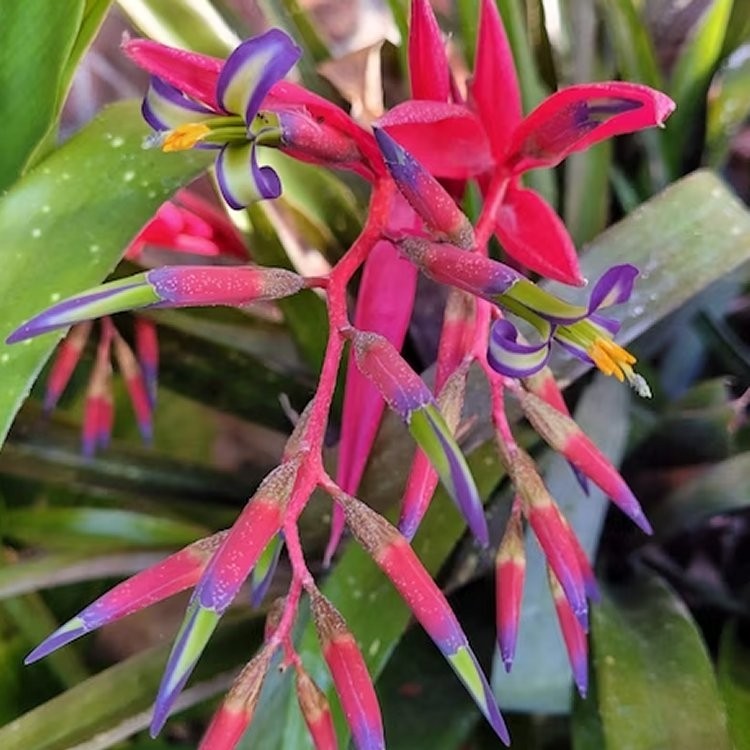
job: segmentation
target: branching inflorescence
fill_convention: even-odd
[[[512,666],[524,576],[523,523],[528,523],[546,555],[551,589],[578,689],[585,694],[588,600],[596,597],[596,584],[587,558],[529,456],[515,441],[504,408],[505,393],[512,395],[541,437],[569,461],[584,487],[591,480],[648,534],[651,529],[635,497],[610,463],[572,420],[546,362],[554,342],[646,395],[649,387],[633,368],[636,359],[612,340],[618,324],[605,314],[608,307],[627,301],[639,271],[629,264],[611,268],[594,285],[587,305],[572,305],[547,292],[514,268],[488,257],[488,241],[494,233],[517,266],[573,285],[583,284],[572,241],[552,208],[519,181],[526,170],[557,165],[566,156],[612,136],[662,124],[675,106],[665,95],[640,85],[610,82],[570,87],[552,95],[524,118],[507,38],[494,2],[482,0],[475,71],[465,101],[453,82],[439,30],[427,0],[413,0],[409,48],[412,99],[389,111],[369,132],[332,104],[284,78],[301,53],[284,33],[275,29],[242,43],[225,62],[141,40],[126,42],[124,51],[153,77],[142,111],[156,133],[148,142],[169,151],[195,147],[217,149],[217,181],[227,203],[238,210],[254,200],[278,197],[282,188],[277,174],[262,161],[262,147],[278,149],[310,163],[353,170],[372,183],[370,203],[363,232],[326,277],[305,278],[288,270],[255,266],[166,266],[103,285],[56,304],[17,329],[10,342],[128,309],[217,305],[242,306],[316,287],[325,294],[330,328],[319,386],[288,441],[281,465],[268,475],[230,529],[197,542],[115,587],[50,636],[26,660],[34,661],[95,628],[187,588],[195,589],[167,664],[154,711],[152,733],[159,732],[217,624],[248,577],[267,582],[282,543],[286,545],[293,575],[284,603],[271,607],[264,644],[236,681],[207,731],[202,748],[232,748],[252,718],[266,674],[275,656],[295,671],[300,707],[318,749],[337,746],[326,698],[306,673],[293,643],[292,629],[306,592],[322,649],[357,747],[366,750],[385,747],[378,702],[364,660],[341,615],[317,588],[304,557],[296,523],[315,489],[322,488],[335,501],[329,559],[344,525],[390,579],[504,743],[510,739],[486,679],[449,604],[409,545],[440,480],[481,545],[490,542],[480,496],[454,436],[460,421],[468,368],[475,363],[489,381],[499,453],[516,490],[510,519],[497,554],[498,643],[507,670]],[[396,527],[355,498],[384,403],[406,423],[418,446]],[[412,308],[417,271],[451,287],[443,324],[433,391],[399,354]],[[337,376],[346,345],[350,346],[339,465],[334,479],[327,473],[321,454]],[[469,181],[475,181],[485,200],[474,226],[455,203]],[[364,269],[353,322],[348,315],[347,286],[359,269]]]

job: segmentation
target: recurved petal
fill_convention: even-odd
[[[518,340],[519,333],[515,326],[508,320],[502,319],[496,321],[491,327],[488,348],[488,361],[492,368],[503,375],[514,378],[522,378],[527,377],[541,370],[547,363],[550,353],[550,339],[543,340],[538,344],[531,344]]]
[[[516,174],[535,168],[554,166],[571,153],[583,150],[601,141],[620,134],[628,133],[663,124],[675,108],[675,104],[668,96],[644,85],[609,81],[568,87],[553,94],[545,100],[521,122],[513,137],[505,162]]]
[[[600,309],[627,302],[632,294],[635,281],[639,273],[638,267],[628,264],[612,266],[600,277],[593,289],[589,301],[589,314],[593,313]]]
[[[158,131],[171,130],[185,124],[201,122],[216,116],[215,111],[186,96],[183,92],[158,77],[152,76],[141,110],[144,118],[151,127]]]
[[[507,190],[505,199],[499,207],[495,216],[495,231],[506,252],[525,267],[543,276],[568,284],[580,286],[585,282],[581,273],[575,246],[565,226],[553,208],[535,191],[510,184]]]
[[[243,42],[232,52],[221,71],[217,85],[217,98],[224,111],[244,116],[246,123],[250,124],[260,108],[262,102],[274,84],[284,78],[301,56],[301,50],[286,33],[275,27],[266,32]]]
[[[257,159],[255,142],[241,145],[227,145],[221,150],[216,163],[216,171],[217,179],[222,195],[230,206],[235,209],[241,209],[260,200],[280,197],[282,189],[278,174],[269,166],[259,166]]]

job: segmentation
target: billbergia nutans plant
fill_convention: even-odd
[[[512,744],[498,692],[460,618],[416,546],[438,487],[453,502],[457,527],[466,526],[477,554],[494,560],[495,638],[502,670],[513,673],[524,608],[528,536],[541,550],[549,597],[579,696],[589,692],[589,634],[601,597],[590,554],[537,461],[543,443],[566,461],[583,504],[594,490],[605,495],[644,540],[654,532],[639,500],[606,452],[580,427],[567,408],[556,369],[560,362],[594,368],[645,402],[653,392],[636,356],[619,339],[625,309],[651,271],[622,255],[586,279],[574,241],[552,203],[530,183],[538,175],[619,135],[668,133],[675,102],[655,86],[617,80],[564,86],[526,109],[504,21],[494,0],[479,1],[471,73],[460,79],[429,1],[411,0],[405,58],[412,96],[367,122],[358,121],[331,98],[298,83],[314,52],[277,27],[238,42],[226,57],[217,57],[142,38],[125,38],[121,53],[150,77],[142,101],[144,153],[163,160],[193,157],[212,172],[218,194],[235,221],[191,191],[163,204],[127,248],[124,257],[141,266],[95,286],[83,285],[15,321],[5,340],[11,351],[47,334],[70,330],[55,357],[43,402],[46,413],[54,408],[97,329],[83,423],[83,454],[89,458],[108,444],[114,415],[111,356],[122,372],[143,439],[150,441],[157,422],[158,325],[180,308],[210,308],[218,332],[224,315],[251,315],[262,309],[272,327],[301,298],[325,312],[321,365],[310,401],[285,410],[292,427],[276,466],[269,467],[240,511],[220,529],[144,566],[64,622],[26,656],[27,665],[45,659],[84,635],[178,594],[189,597],[155,694],[149,733],[155,739],[190,689],[191,678],[249,583],[251,606],[267,611],[261,644],[249,652],[201,737],[204,750],[240,748],[258,721],[278,669],[291,677],[297,719],[316,749],[331,749],[350,739],[359,750],[385,749],[390,739],[377,677],[367,665],[379,647],[366,649],[325,581],[344,534],[371,559],[451,669],[498,742]],[[282,205],[291,164],[311,174],[328,168],[347,173],[366,197],[367,208],[357,237],[314,272],[298,263],[245,248],[241,229],[249,216],[256,239],[262,239],[263,206]],[[384,514],[367,504],[361,485],[385,411],[408,432],[414,448],[403,491]],[[500,466],[508,479],[501,529],[485,508],[487,493],[475,477],[462,440],[472,426],[465,407],[472,387],[480,387]],[[422,287],[438,291],[444,310],[435,341],[435,365],[428,377],[420,374],[407,341]],[[320,503],[330,510],[327,547],[314,559],[303,543],[305,516]],[[133,312],[133,347],[115,323]],[[145,257],[147,246],[169,251],[166,266]],[[316,635],[317,662],[311,665],[303,632]],[[338,441],[336,461],[327,449]]]

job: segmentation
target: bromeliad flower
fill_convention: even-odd
[[[277,29],[272,29],[243,43],[228,57],[219,74],[214,95],[209,101],[196,100],[161,78],[153,76],[142,109],[144,118],[159,134],[151,141],[167,152],[198,147],[220,149],[216,164],[217,178],[222,194],[231,207],[239,209],[259,199],[276,198],[282,193],[278,176],[271,167],[258,165],[257,145],[278,145],[283,137],[278,120],[269,113],[261,113],[261,104],[273,85],[288,73],[300,57],[301,51],[286,34]]]
[[[644,85],[611,81],[572,86],[553,93],[524,118],[522,114],[520,91],[510,47],[495,0],[482,0],[473,76],[469,83],[469,102],[423,101],[408,101],[390,110],[378,123],[435,177],[477,180],[485,199],[486,219],[506,252],[522,265],[549,278],[578,285],[583,283],[573,242],[556,212],[537,192],[521,186],[520,179],[527,170],[554,166],[570,155],[614,136],[662,125],[676,107],[672,99]],[[434,79],[442,81],[444,58],[432,62]],[[421,35],[438,34],[437,24],[424,22],[420,25]],[[418,17],[433,16],[427,0],[414,0],[413,6],[425,6]],[[412,80],[423,81],[430,72],[412,70]],[[427,65],[428,57],[415,55],[409,61]],[[432,49],[439,49],[442,43],[433,41]],[[423,127],[426,121],[433,123],[429,129]]]

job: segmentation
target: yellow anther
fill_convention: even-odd
[[[163,152],[171,152],[191,149],[211,131],[208,126],[202,123],[189,123],[180,126],[167,133],[162,145]]]
[[[639,396],[646,398],[651,396],[650,388],[643,377],[633,371],[632,365],[636,362],[636,358],[629,352],[611,340],[600,336],[596,338],[587,352],[597,367],[606,375],[612,375],[622,382],[626,380]]]

